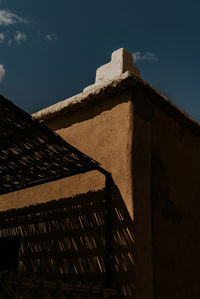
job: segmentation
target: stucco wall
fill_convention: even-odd
[[[56,200],[62,198],[66,198],[75,195],[85,193],[89,191],[96,191],[105,188],[105,179],[104,175],[100,173],[95,170],[87,173],[55,181],[41,185],[3,195],[0,196],[0,211],[4,211],[9,209],[20,208],[40,203],[49,202],[47,201]]]
[[[133,218],[132,186],[131,171],[131,164],[132,158],[131,154],[132,150],[133,112],[133,108],[131,100],[131,96],[129,92],[125,92],[113,97],[109,97],[97,102],[91,102],[90,105],[84,106],[79,110],[73,111],[61,117],[48,121],[46,125],[61,136],[68,142],[100,163],[103,168],[111,173],[112,177],[124,200],[130,214]]]
[[[200,261],[199,257],[200,245],[199,233],[200,227],[199,213],[200,203],[200,190],[199,186],[200,176],[200,161],[199,157],[200,147],[200,138],[184,127],[178,122],[162,111],[154,106],[154,116],[152,124],[152,211],[153,233],[153,261],[155,298],[160,298],[165,299],[172,298],[176,299],[181,298],[200,298],[199,278],[200,274]]]

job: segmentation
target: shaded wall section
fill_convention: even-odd
[[[200,190],[199,186],[200,176],[200,160],[199,156],[200,148],[200,139],[198,135],[194,135],[193,133],[159,109],[154,107],[154,118],[152,124],[152,173],[151,177],[152,187],[152,217],[153,239],[153,256],[154,284],[155,298],[175,298],[200,298],[199,280],[200,272],[200,261],[199,257],[200,245],[200,240],[199,236],[200,224],[199,212],[200,206]]]
[[[106,197],[105,190],[99,190],[95,192],[90,192],[71,197],[36,205],[21,209],[5,211],[0,213],[1,220],[0,229],[0,245],[14,242],[16,239],[21,241],[19,243],[19,248],[9,247],[10,257],[10,261],[12,261],[12,256],[19,253],[18,264],[18,271],[23,273],[28,276],[52,280],[60,280],[66,282],[105,286],[106,274],[106,270],[105,261],[106,257],[105,222],[105,213],[106,209],[105,198]],[[112,183],[112,191],[114,195],[112,217],[112,222],[114,226],[112,233],[112,265],[111,269],[112,277],[112,287],[119,290],[122,298],[124,295],[128,298],[133,295],[134,287],[133,281],[134,261],[134,240],[133,223],[116,186]]]
[[[134,211],[135,237],[135,282],[136,290],[135,288],[136,298],[139,299],[154,299],[153,290],[152,261],[152,235],[151,212],[151,132],[152,110],[151,103],[148,97],[145,96],[144,92],[137,90],[133,90],[134,116],[133,145],[132,153],[133,157],[132,165],[133,179],[133,189]]]
[[[104,223],[105,215],[105,194],[104,190],[95,192],[91,192],[42,204],[40,204],[17,210],[12,210],[5,212],[1,212],[1,221],[0,230],[1,242],[10,238],[20,238],[20,249],[18,270],[27,274],[37,274],[37,278],[54,279],[59,277],[63,280],[72,281],[80,281],[83,283],[104,283],[105,267],[105,227]]]

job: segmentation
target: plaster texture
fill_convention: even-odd
[[[87,193],[89,191],[96,191],[105,187],[105,180],[104,175],[96,171],[92,171],[84,174],[77,175],[41,185],[10,193],[1,195],[0,211],[3,211],[11,209],[16,209],[41,203],[43,203],[62,198],[67,198],[79,194]]]
[[[126,92],[113,97],[108,97],[101,101],[92,103],[90,106],[84,107],[78,111],[65,114],[65,116],[52,120],[47,123],[48,127],[55,131],[63,138],[67,140],[71,144],[95,160],[99,162],[104,169],[110,172],[116,185],[119,189],[125,202],[130,214],[133,218],[132,188],[131,171],[131,163],[133,120],[133,110],[130,93]]]

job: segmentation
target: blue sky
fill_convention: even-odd
[[[32,113],[82,91],[87,86],[94,82],[96,68],[109,61],[111,54],[114,50],[123,47],[133,54],[136,59],[135,64],[139,69],[143,78],[168,97],[177,105],[200,121],[200,12],[200,0],[152,1],[145,0],[141,1],[127,0],[102,1],[88,0],[83,1],[49,0],[0,0],[0,93],[7,97],[25,110]]]

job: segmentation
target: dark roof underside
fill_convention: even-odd
[[[22,110],[11,102],[0,95],[0,181],[0,194],[6,193],[22,189],[66,177],[96,169],[99,164],[66,142],[59,136],[54,133],[49,129],[34,119],[27,113]]]

